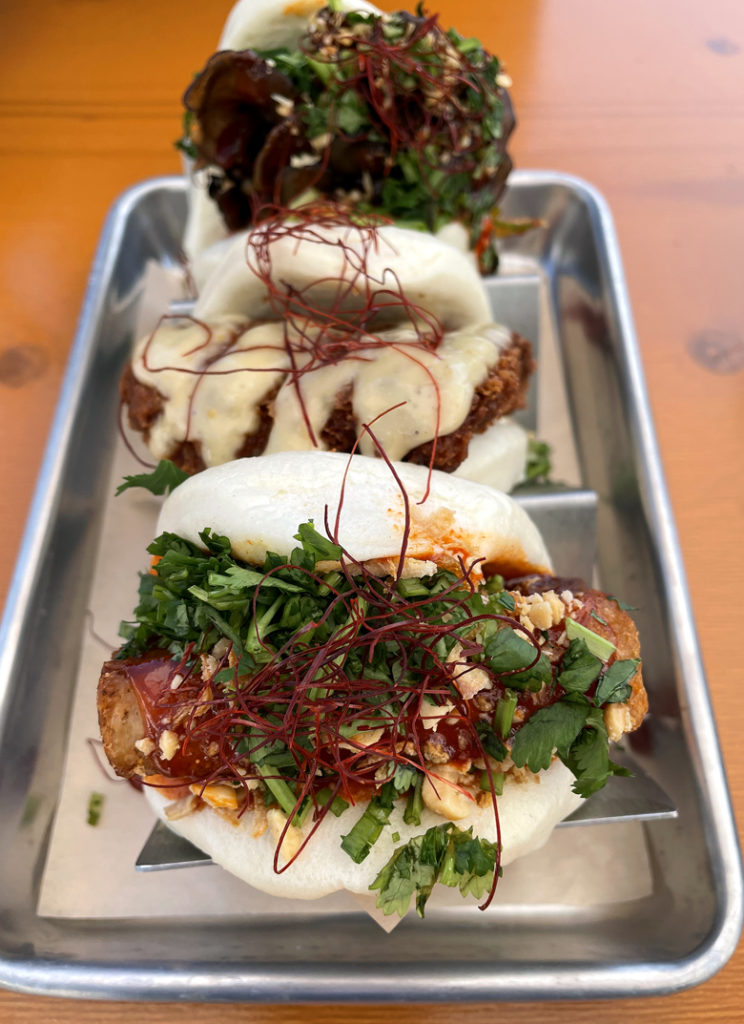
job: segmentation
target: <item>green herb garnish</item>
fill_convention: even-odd
[[[379,795],[372,798],[364,812],[348,834],[342,837],[341,846],[355,863],[361,863],[369,854],[371,848],[378,839],[383,829],[388,823],[395,795],[394,787],[388,782],[382,789]]]
[[[566,635],[570,640],[579,639],[583,640],[586,646],[591,653],[603,661],[607,661],[616,649],[614,644],[570,617],[566,617],[565,622]]]
[[[606,670],[596,688],[594,700],[596,706],[600,707],[606,703],[624,702],[631,696],[632,688],[630,681],[640,663],[640,659],[627,659],[615,662]]]
[[[101,817],[105,796],[99,792],[92,792],[89,797],[87,811],[87,825],[94,826],[98,825]]]
[[[464,832],[451,822],[430,828],[421,836],[415,837],[396,851],[372,883],[370,889],[379,891],[377,906],[386,914],[396,913],[403,918],[414,895],[417,915],[423,919],[427,902],[436,883],[459,888],[462,896],[471,895],[479,899],[492,888],[498,851],[496,845],[473,836],[471,828]]]
[[[157,467],[150,473],[144,473],[126,476],[115,492],[117,496],[127,489],[141,487],[156,495],[161,495],[171,492],[188,478],[188,474],[179,468],[171,460],[164,459],[159,462]]]

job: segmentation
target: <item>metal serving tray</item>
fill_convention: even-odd
[[[143,268],[148,259],[175,264],[185,215],[185,189],[181,178],[156,179],[129,190],[112,209],[98,250],[0,636],[0,983],[20,990],[79,996],[157,1000],[432,1001],[610,997],[668,992],[700,983],[717,971],[734,951],[742,924],[742,874],[735,828],[650,416],[614,230],[604,201],[591,187],[574,178],[548,172],[516,172],[511,178],[504,213],[542,219],[544,227],[505,244],[506,261],[526,271],[495,286],[503,319],[518,328],[553,331],[559,346],[582,486],[598,493],[596,573],[603,587],[637,606],[652,715],[627,744],[632,756],[673,797],[680,817],[644,825],[653,885],[647,897],[585,911],[520,913],[496,906],[476,917],[432,913],[425,923],[408,917],[388,936],[361,914],[266,917],[260,925],[237,918],[94,920],[41,918],[35,910],[61,775],[68,721],[108,469],[116,436],[117,379],[129,349]],[[548,322],[538,324],[538,297]]]

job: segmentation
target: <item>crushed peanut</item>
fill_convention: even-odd
[[[198,810],[200,805],[197,797],[193,793],[178,799],[166,805],[164,809],[164,813],[167,819],[171,821],[175,821],[185,817]]]
[[[432,701],[425,697],[421,703],[420,721],[422,726],[427,729],[434,730],[437,728],[439,721],[447,717],[454,709],[454,704],[447,702],[441,705],[437,705]]]
[[[446,660],[446,664],[457,664],[458,668],[453,674],[453,681],[456,687],[465,700],[470,700],[480,692],[491,686],[491,679],[485,670],[475,665],[470,664],[466,661],[460,661],[462,653],[462,645],[458,642],[453,647]]]
[[[604,721],[610,742],[615,742],[619,740],[623,734],[632,730],[633,725],[631,712],[628,703],[613,703],[606,706],[604,710]]]
[[[176,753],[178,749],[180,742],[178,735],[171,730],[166,729],[161,732],[159,739],[159,748],[163,759],[167,761],[171,760]]]

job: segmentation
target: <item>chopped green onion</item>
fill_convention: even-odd
[[[503,697],[499,699],[494,716],[494,727],[502,739],[506,739],[511,729],[514,715],[518,701],[518,694],[511,690],[507,689]]]
[[[486,584],[486,589],[489,594],[495,594],[504,590],[504,578],[498,574],[491,577]]]
[[[92,826],[96,826],[100,820],[104,799],[104,795],[98,792],[92,792],[89,798],[87,812],[87,823]]]
[[[615,645],[570,617],[566,617],[565,622],[566,635],[570,640],[577,639],[582,639],[591,653],[606,662],[616,649]]]
[[[330,807],[331,813],[338,817],[350,806],[349,802],[339,796],[335,796],[332,800]],[[319,807],[325,807],[331,799],[333,790],[329,787],[325,787],[316,794],[316,801]]]
[[[430,595],[429,589],[421,580],[414,578],[399,579],[396,585],[397,592],[404,598],[427,597]]]
[[[389,782],[383,788],[380,794],[372,799],[367,808],[348,834],[342,837],[341,847],[352,859],[356,863],[361,863],[368,855],[372,847],[389,821],[389,816],[393,806],[394,788]]]
[[[256,763],[255,768],[261,776],[266,786],[277,801],[282,810],[289,816],[294,810],[297,802],[297,797],[290,787],[287,782],[280,778],[272,777],[272,769],[268,769],[262,764]]]
[[[416,779],[412,787],[409,791],[406,807],[403,815],[403,819],[406,824],[421,825],[421,814],[423,810],[423,799],[422,794],[423,774],[417,773]]]
[[[504,772],[491,773],[490,779],[488,771],[483,771],[480,778],[479,786],[482,791],[492,792],[497,796],[501,796],[503,792],[505,776]],[[493,784],[492,790],[491,779]]]
[[[294,816],[292,820],[292,824],[300,828],[303,826],[309,814],[313,807],[312,801],[309,797],[305,797],[298,811]]]

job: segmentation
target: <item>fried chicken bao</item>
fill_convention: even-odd
[[[505,327],[492,323],[489,303],[480,278],[468,258],[432,236],[387,225],[352,223],[336,209],[313,204],[290,215],[281,215],[233,240],[207,276],[191,317],[164,317],[153,333],[138,340],[120,386],[130,426],[142,434],[155,457],[171,460],[190,473],[240,457],[282,451],[322,449],[351,452],[366,425],[372,423],[389,457],[455,472],[468,458],[471,440],[489,432],[491,483],[508,491],[524,474],[527,438],[507,417],[523,406],[534,363],[530,342]],[[369,436],[361,436],[361,452],[372,455],[376,451]]]

